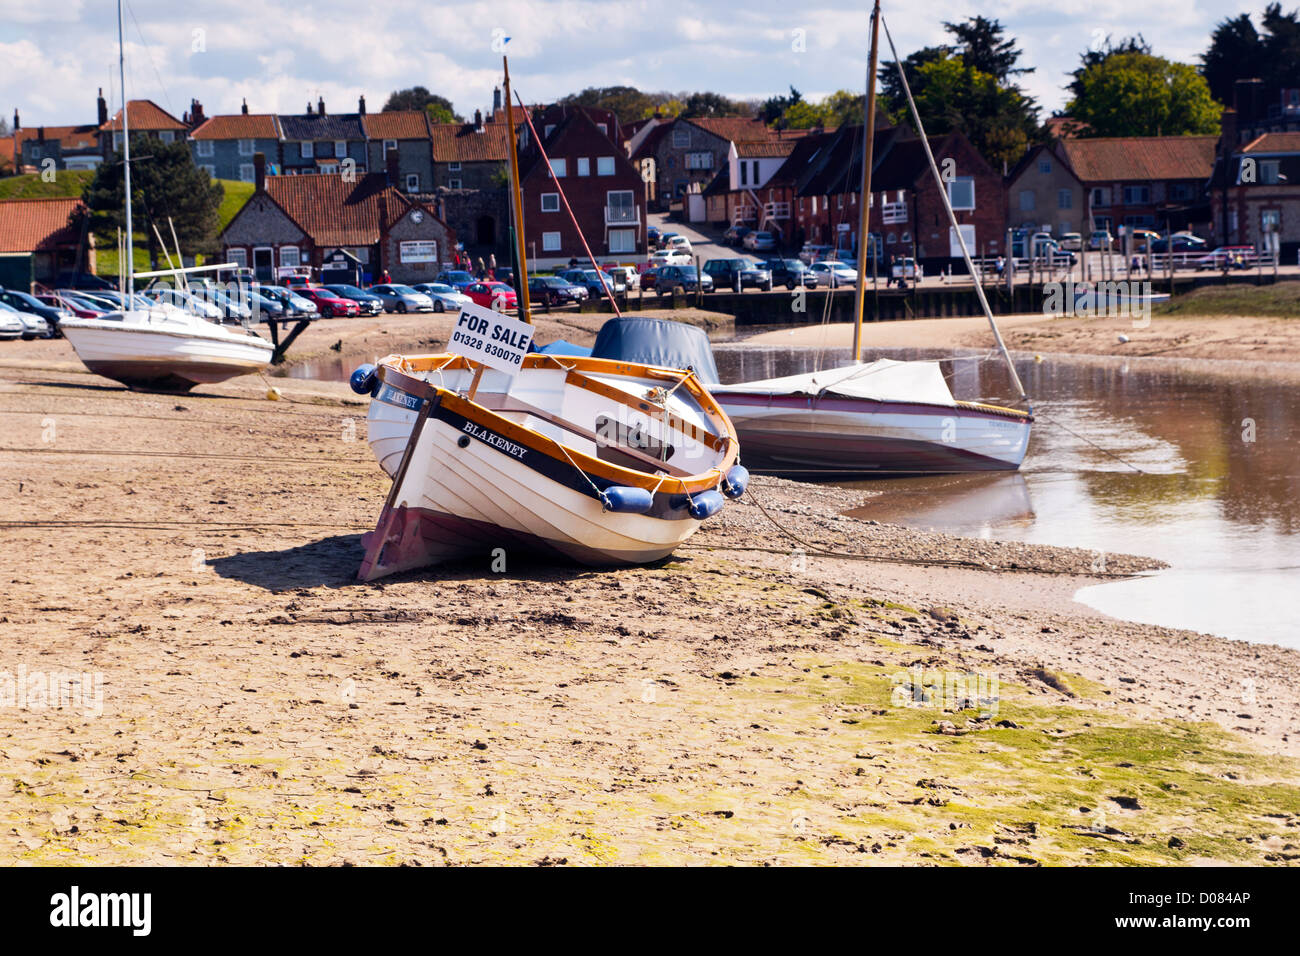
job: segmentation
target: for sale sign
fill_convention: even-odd
[[[518,373],[532,340],[534,329],[530,324],[473,303],[467,303],[463,306],[449,342],[449,351],[486,366],[503,372],[512,377]]]

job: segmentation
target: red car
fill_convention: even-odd
[[[303,286],[294,288],[295,293],[314,302],[317,306],[320,316],[326,318],[340,316],[347,317],[360,315],[360,304],[354,300],[343,298],[324,288]]]
[[[78,318],[95,318],[104,313],[100,310],[93,310],[77,300],[72,298],[56,294],[43,294],[35,297],[43,303],[53,308],[64,309],[71,313]]]
[[[474,283],[463,290],[465,295],[469,296],[476,304],[488,308],[509,309],[518,309],[517,294],[512,287],[503,283],[492,281]],[[502,303],[499,307],[495,304],[499,299]]]

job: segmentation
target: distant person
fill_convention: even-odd
[[[388,270],[385,268],[381,274],[381,284],[390,284],[392,280],[391,276]]]
[[[485,277],[486,273],[485,263],[482,257],[480,256],[477,261],[477,276],[481,279]]]
[[[488,261],[488,268],[492,276],[495,278],[497,266],[497,261],[494,253],[490,253]]]
[[[1005,261],[1004,257],[999,255],[996,260],[996,274],[1000,277],[1004,275],[1005,269]]]

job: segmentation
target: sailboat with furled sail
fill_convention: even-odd
[[[505,549],[539,552],[593,565],[646,563],[669,555],[730,498],[743,494],[749,476],[737,463],[738,441],[729,420],[692,372],[640,363],[554,356],[529,351],[532,333],[517,145],[510,135],[510,164],[520,318],[467,303],[453,330],[447,354],[392,355],[352,373],[352,388],[370,396],[369,443],[394,481],[374,531],[365,536],[361,580]],[[505,63],[505,97],[509,130],[515,131],[508,67]]]

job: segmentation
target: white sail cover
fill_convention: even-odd
[[[955,406],[955,401],[945,380],[938,362],[879,359],[874,362],[764,380],[709,387],[714,394],[739,393],[769,395],[829,395],[885,402],[916,403],[946,406]]]

